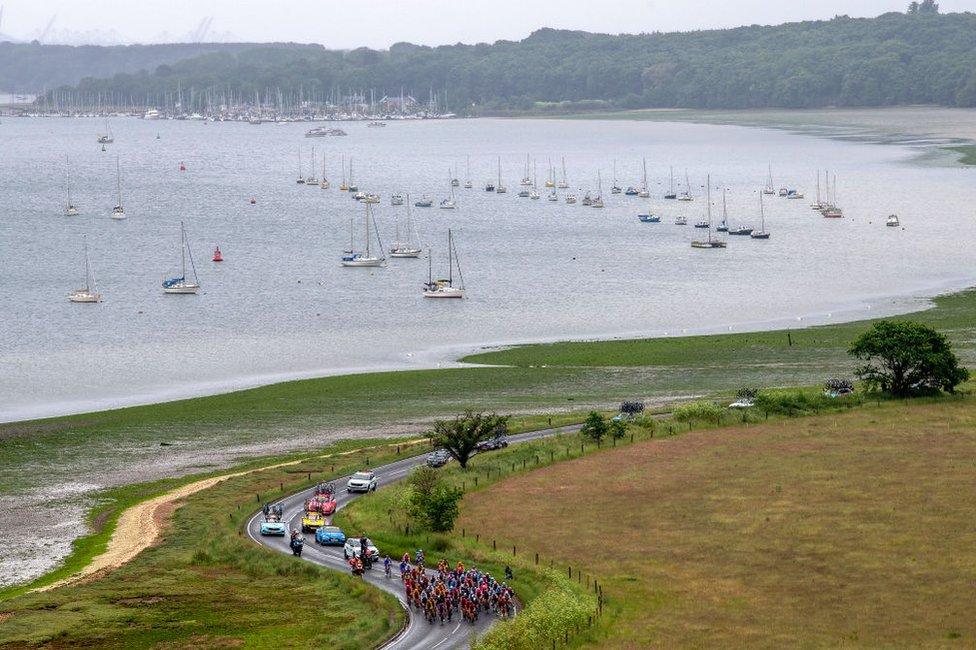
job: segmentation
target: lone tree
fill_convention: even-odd
[[[907,12],[910,15],[933,15],[939,13],[939,5],[933,0],[924,0],[921,2],[914,1],[909,4]]]
[[[587,417],[580,431],[582,435],[591,439],[599,444],[604,436],[608,433],[608,424],[605,418],[601,414],[596,411],[591,411]]]
[[[409,502],[408,509],[410,517],[423,527],[435,532],[448,532],[452,530],[459,511],[459,502],[463,495],[462,489],[447,485],[438,471],[422,465],[412,473],[409,480]]]
[[[508,430],[508,416],[500,416],[494,413],[476,413],[469,410],[451,420],[441,420],[435,421],[433,429],[428,436],[434,446],[446,449],[458,462],[462,469],[466,468],[469,459],[475,451],[477,444],[483,440],[500,435],[506,435]]]
[[[960,367],[947,339],[943,334],[925,325],[915,322],[895,322],[886,320],[875,323],[872,328],[857,338],[850,349],[848,354],[866,363],[855,370],[855,375],[869,386],[900,397],[927,390],[942,390],[952,393],[957,385],[968,379],[970,373],[964,368]]]

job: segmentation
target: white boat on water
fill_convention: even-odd
[[[775,195],[775,192],[772,174],[771,171],[771,165],[769,165],[767,179],[765,185],[762,190],[762,193],[766,195]]]
[[[315,176],[315,155],[314,144],[311,148],[310,165],[310,171],[309,175],[305,178],[305,184],[308,186],[318,186],[319,180]]]
[[[326,156],[323,152],[322,177],[320,183],[320,189],[329,189],[330,184],[326,176]]]
[[[612,179],[611,194],[620,194],[623,190],[618,184],[616,174],[616,163],[615,158],[612,162]]]
[[[557,184],[558,189],[568,189],[569,186],[566,174],[565,160],[563,156],[562,160],[561,158],[562,176],[560,180]]]
[[[677,194],[674,188],[674,182],[673,165],[670,168],[670,181],[669,188],[668,192],[664,194],[664,199],[672,200],[677,199]]]
[[[538,200],[540,197],[537,186],[537,170],[535,169],[535,165],[533,165],[533,177],[532,188],[529,194],[529,198],[533,200]]]
[[[526,154],[526,159],[523,178],[521,179],[520,184],[522,186],[527,187],[532,185],[532,181],[529,175],[530,159],[529,154]]]
[[[464,188],[469,189],[473,188],[473,182],[471,181],[470,166],[470,156],[467,156],[466,161],[466,179],[464,184]]]
[[[648,188],[646,166],[646,158],[642,158],[642,184],[640,189],[637,193],[638,198],[649,198],[650,194]]]
[[[405,201],[404,195],[400,193],[394,193],[391,197],[391,206],[400,206],[404,205]]]
[[[456,179],[452,177],[449,183],[449,197],[442,200],[439,205],[439,209],[456,209],[457,205],[454,190]],[[450,168],[449,170],[449,176],[450,174]]]
[[[380,251],[384,250],[382,243],[379,238],[379,233],[372,215],[370,204],[367,203],[364,218],[364,250],[356,251],[354,247],[353,221],[350,219],[350,248],[344,254],[341,260],[342,267],[381,267],[386,265],[385,257],[372,254],[370,230],[371,223],[376,236]]]
[[[93,272],[91,268],[89,256],[86,235],[83,246],[85,265],[85,278],[83,287],[75,290],[69,295],[69,301],[76,303],[98,303],[102,300],[101,295],[98,291]]]
[[[682,201],[688,202],[693,201],[693,197],[691,193],[690,187],[690,183],[687,171],[686,169],[686,189],[682,194],[677,197],[677,200]]]
[[[690,243],[692,248],[709,249],[726,248],[726,242],[712,238],[711,219],[710,181],[709,175],[706,182],[706,206],[707,240],[694,240]]]
[[[422,251],[414,242],[416,241],[411,218],[411,213],[409,203],[409,194],[406,198],[407,212],[405,222],[405,240],[401,240],[401,234],[399,218],[395,218],[395,240],[389,252],[391,258],[418,258]]]
[[[168,279],[162,282],[163,291],[167,294],[196,294],[200,287],[188,240],[186,236],[184,222],[181,221],[180,232],[181,230],[181,272],[180,276]],[[187,277],[186,270],[186,264],[188,258],[193,278],[191,282]]]
[[[572,205],[577,203],[578,200],[575,194],[570,194],[565,197],[565,203],[568,204]]]
[[[598,183],[597,194],[591,200],[588,207],[599,208],[604,208],[604,203],[602,199],[602,182],[600,172],[598,169]]]
[[[117,203],[112,211],[111,218],[115,220],[123,220],[127,218],[124,210],[122,198],[121,186],[120,163],[118,155],[117,157]]]
[[[444,299],[451,298],[462,299],[465,293],[461,271],[455,250],[452,231],[448,230],[448,278],[435,280],[432,274],[432,256],[429,251],[429,265],[428,282],[424,285],[423,294],[424,298]],[[459,286],[454,285],[454,271],[456,265],[459,282]]]
[[[677,216],[674,221],[674,225],[684,226],[687,225],[687,218],[684,216]]]
[[[70,190],[69,169],[69,162],[66,154],[65,181],[66,201],[64,211],[65,216],[75,216],[79,214],[79,211],[73,203]]]
[[[500,194],[507,192],[507,188],[502,184],[501,169],[500,157],[498,157],[497,178],[497,182],[494,187],[495,193]]]
[[[305,184],[305,178],[303,174],[303,168],[301,154],[301,147],[299,147],[298,152],[298,173],[296,183],[303,185]]]
[[[750,234],[751,239],[770,239],[770,234],[765,230],[764,217],[763,192],[759,192],[759,197],[761,221],[761,225],[759,231],[753,230]]]
[[[104,134],[99,134],[96,141],[100,144],[109,144],[114,142],[114,136],[108,123],[108,121],[106,118],[105,123],[106,130]]]
[[[892,214],[887,217],[886,222],[886,227],[900,227],[900,222],[898,216],[894,214]]]
[[[340,191],[348,191],[348,185],[346,181],[344,154],[340,154],[341,176],[341,182],[339,188]],[[300,179],[299,182],[303,182]]]

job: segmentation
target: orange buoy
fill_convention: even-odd
[[[215,249],[213,256],[213,262],[222,262],[223,260],[221,252],[219,247],[218,245]]]
[[[185,164],[182,162],[181,161],[179,168],[179,169],[181,172],[185,172],[186,170]]]

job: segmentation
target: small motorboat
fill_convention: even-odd
[[[886,226],[891,227],[900,227],[900,222],[898,216],[894,214],[892,214],[887,217],[886,222]]]
[[[219,246],[215,247],[215,248],[212,260],[214,262],[222,262],[223,260],[222,254],[220,249]]]
[[[660,216],[652,214],[639,214],[638,217],[639,221],[643,223],[659,223],[661,220]]]
[[[252,205],[256,204],[256,198],[252,197],[249,202]]]
[[[633,186],[629,186],[624,192],[625,195],[630,196],[638,196],[639,192],[639,190]]]
[[[419,201],[415,202],[414,206],[420,208],[428,208],[432,207],[433,199],[426,195],[423,195]]]
[[[687,218],[683,216],[680,216],[675,218],[674,224],[676,225],[683,226],[687,225]]]
[[[710,225],[708,221],[703,220],[698,222],[693,226],[696,228],[702,229],[706,229],[710,228]]]
[[[727,231],[729,235],[748,236],[752,234],[754,228],[746,227],[739,227],[735,228],[731,228]]]

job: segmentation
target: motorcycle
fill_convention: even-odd
[[[292,551],[294,556],[301,556],[304,544],[304,539],[300,536],[294,534],[290,542],[290,547]]]

